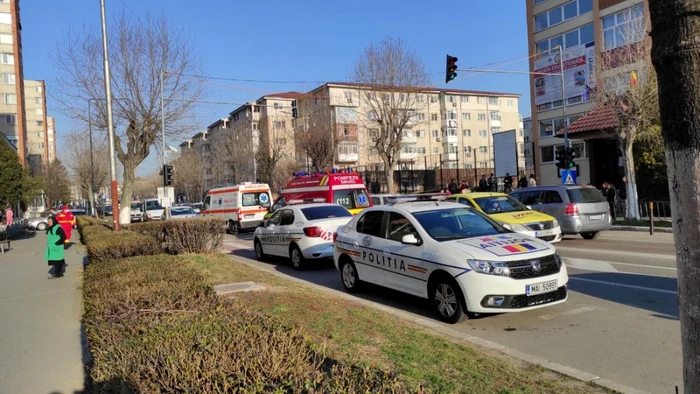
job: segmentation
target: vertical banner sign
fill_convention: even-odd
[[[569,48],[563,51],[565,95],[567,99],[579,96],[586,96],[595,86],[595,59],[594,42]],[[562,100],[561,77],[557,75],[541,75],[535,74],[535,104],[539,105],[556,101]],[[553,51],[550,55],[536,60],[534,64],[534,73],[560,74],[560,60],[558,51]]]

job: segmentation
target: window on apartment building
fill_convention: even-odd
[[[438,114],[434,113],[432,114],[431,115],[431,121],[437,121],[438,119]]]
[[[5,122],[5,124],[16,124],[16,115],[12,114],[5,114],[4,118]]]
[[[541,152],[541,162],[544,163],[553,162],[555,158],[554,155],[554,146],[546,146],[540,148]]]
[[[478,121],[486,121],[486,114],[484,113],[479,113],[478,116]]]
[[[486,102],[486,97],[480,96],[478,96],[477,99],[477,103],[480,104],[485,104]]]
[[[602,18],[603,28],[604,50],[609,50],[640,41],[644,38],[645,31],[644,20],[644,8],[643,4],[638,4],[615,14]]]
[[[433,149],[433,154],[438,154],[439,152],[439,148],[435,147]]]
[[[464,129],[463,132],[463,136],[466,137],[471,137],[471,129]]]
[[[473,169],[473,163],[469,162],[468,162],[466,163],[465,164],[465,168],[468,169]]]
[[[446,95],[446,101],[452,103],[453,103],[457,102],[456,97],[452,95]]]
[[[376,120],[377,118],[377,116],[375,112],[371,111],[370,110],[367,114],[367,118],[370,120]]]
[[[39,108],[38,107],[35,111],[36,115],[39,116],[43,116],[43,109]]]
[[[449,144],[446,150],[446,153],[458,153],[458,145],[456,144]]]
[[[514,100],[512,99],[508,99],[507,102],[507,106],[509,107],[513,107],[514,105]]]
[[[483,130],[479,130],[479,137],[486,137],[487,135],[487,131],[482,129]]]
[[[500,112],[498,111],[491,111],[490,114],[491,120],[494,121],[500,121],[501,119]]]
[[[259,124],[257,123],[252,123],[252,129],[255,130],[259,130]]]
[[[343,93],[347,103],[353,103],[353,93],[348,91],[347,91]]]
[[[469,101],[469,96],[465,95],[462,95],[461,98],[461,102],[464,103],[468,103]]]
[[[407,99],[407,98],[406,94],[402,93],[400,94],[399,95],[399,101],[402,102],[406,101]]]
[[[0,44],[13,44],[13,36],[10,34],[0,34]]]
[[[273,127],[276,129],[284,129],[286,125],[285,126],[285,121],[276,121],[273,123]]]
[[[379,135],[379,130],[377,129],[369,129],[368,131],[368,135],[371,139],[375,140],[378,139]]]
[[[12,19],[11,14],[7,13],[0,13],[0,24],[10,24],[12,23]]]
[[[42,87],[40,86],[36,86],[35,91],[38,93],[42,93]]]
[[[534,5],[538,5],[545,2],[546,1],[548,0],[534,0]]]
[[[500,101],[499,102],[499,98],[495,97],[489,97],[489,99],[488,100],[490,105],[499,105]]]
[[[383,94],[383,100],[386,102],[390,101],[391,97],[391,95],[387,93]]]
[[[255,105],[253,111],[255,112],[253,113],[257,113],[261,112],[261,106],[257,105]]]
[[[286,145],[286,138],[275,138],[274,143],[278,146],[282,146]]]
[[[433,138],[435,138],[439,137],[439,131],[437,130],[433,130],[432,133]]]
[[[275,109],[279,109],[280,107],[279,103],[273,103],[273,108]]]
[[[438,96],[433,95],[431,96],[430,97],[430,103],[436,103],[438,98],[436,97]]]
[[[538,32],[591,11],[593,8],[593,0],[575,0],[536,15],[535,16],[535,32]]]
[[[43,126],[43,121],[39,120],[37,122],[36,120],[36,125],[40,127]],[[43,136],[43,132],[38,133],[41,134],[40,137],[44,137]]]
[[[457,129],[453,128],[447,128],[447,129],[443,131],[443,136],[447,137],[448,136],[458,136]]]
[[[457,111],[451,110],[449,111],[447,111],[447,119],[454,120],[458,119],[457,118]]]
[[[425,98],[423,94],[419,94],[417,95],[416,96],[416,101],[420,103],[424,102]]]
[[[420,154],[421,154],[425,155],[426,153],[426,147],[418,147],[417,149],[417,153]]]
[[[38,104],[42,104],[43,100],[41,97],[36,97],[35,99],[35,103]]]
[[[469,113],[462,113],[462,120],[465,121],[470,121],[471,119],[471,114]]]
[[[8,93],[4,94],[4,103],[7,104],[17,104],[17,101],[16,94],[11,94]]]
[[[10,53],[2,53],[0,57],[1,63],[4,64],[13,65],[14,63],[14,55]]]
[[[486,153],[488,151],[487,146],[480,146],[479,149],[480,153]]]
[[[581,27],[547,39],[540,41],[535,44],[536,50],[540,57],[544,57],[549,55],[550,51],[555,51],[557,46],[561,45],[566,49],[577,45],[590,43],[594,41],[594,37],[593,24],[588,24]]]
[[[423,113],[418,113],[414,114],[414,119],[417,121],[424,121],[425,119],[425,114]]]
[[[4,85],[5,84],[9,84],[13,85],[16,83],[15,74],[13,73],[3,73],[2,76]]]
[[[401,152],[407,154],[416,153],[416,148],[415,144],[402,144],[401,148]]]
[[[491,127],[491,134],[499,133],[501,130],[501,128],[499,127]]]
[[[342,143],[338,145],[338,152],[341,154],[358,154],[358,144],[354,143]]]
[[[419,138],[424,138],[425,136],[425,131],[423,130],[417,130],[415,133],[416,137]]]

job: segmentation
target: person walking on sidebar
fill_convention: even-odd
[[[54,274],[47,279],[59,278],[63,276],[63,267],[65,263],[65,245],[66,235],[61,225],[59,225],[55,216],[52,216],[47,220],[48,228],[46,232],[47,236],[47,245],[45,254],[48,265],[54,267]]]
[[[6,226],[9,227],[12,225],[13,221],[13,212],[10,205],[8,205],[6,209],[5,214]]]

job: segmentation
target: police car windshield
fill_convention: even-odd
[[[509,232],[509,231],[490,219],[479,213],[467,208],[452,208],[418,212],[412,214],[429,235],[436,240],[440,241],[494,235]]]
[[[196,214],[192,208],[186,207],[180,207],[176,208],[172,208],[171,211],[171,215],[173,216],[188,215],[194,215]]]
[[[323,206],[303,208],[302,207],[301,211],[308,221],[332,218],[349,217],[353,216],[348,210],[340,206],[336,205],[331,205],[329,206]]]
[[[529,209],[520,202],[510,196],[490,196],[488,197],[484,197],[474,198],[474,200],[479,206],[484,213],[489,214],[505,213],[510,212],[525,211]]]
[[[152,201],[146,201],[146,210],[151,210],[162,209],[158,201],[154,200],[150,200]]]
[[[265,208],[270,208],[270,200],[269,196],[267,192],[251,192],[249,193],[242,193],[242,206],[246,207],[249,206],[261,206]]]

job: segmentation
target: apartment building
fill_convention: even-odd
[[[25,96],[24,92],[21,33],[20,12],[19,0],[0,0],[0,73],[2,80],[0,84],[0,132],[17,148],[19,159],[23,165],[27,162],[29,151],[27,129],[27,123],[25,115]]]
[[[532,117],[528,117],[523,119],[524,143],[524,153],[525,167],[528,172],[533,173],[535,168],[534,155],[534,144],[532,134]]]
[[[373,110],[372,100],[379,96],[386,100],[406,100],[406,107],[412,114],[403,132],[398,168],[422,169],[439,167],[469,169],[493,169],[493,134],[503,131],[516,130],[521,169],[525,166],[523,147],[524,135],[522,119],[518,111],[518,100],[520,96],[516,94],[452,89],[418,89],[407,93],[378,91],[365,84],[338,82],[325,84],[298,98],[299,117],[295,128],[297,136],[304,135],[315,122],[325,123],[324,130],[328,130],[327,138],[335,139],[337,143],[336,165],[366,167],[382,162],[374,146],[376,139],[378,114]],[[300,145],[296,153],[298,164],[303,167],[312,166],[307,154]]]
[[[535,165],[539,183],[547,185],[561,183],[561,174],[555,163],[555,150],[563,144],[562,134],[565,122],[571,129],[569,135],[572,145],[577,151],[578,184],[592,183],[599,186],[606,181],[619,182],[622,175],[616,142],[598,133],[591,133],[576,126],[574,122],[597,107],[596,97],[600,97],[600,88],[596,86],[596,64],[603,55],[642,39],[643,33],[636,39],[624,33],[626,28],[644,18],[646,6],[644,0],[526,0],[526,8],[531,72],[559,73],[559,45],[563,51],[565,81],[563,98],[560,76],[535,76],[531,79],[532,129],[532,140],[535,146]]]
[[[47,128],[46,136],[47,134],[48,160],[49,164],[55,160],[57,156],[56,147],[56,141],[57,137],[55,127],[55,117],[47,117],[46,120]]]
[[[47,125],[46,103],[45,86],[44,81],[38,80],[24,80],[25,100],[25,105],[27,124],[27,143],[29,163],[33,172],[38,173],[48,165],[49,161],[48,124]]]

